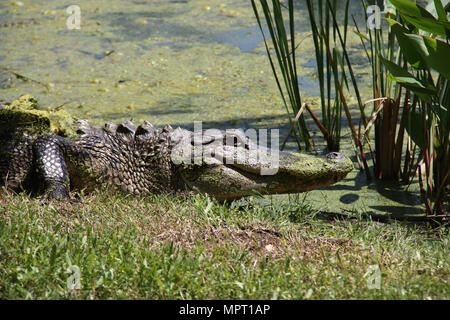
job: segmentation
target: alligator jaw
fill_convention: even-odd
[[[337,153],[331,153],[323,157],[316,157],[304,154],[280,152],[279,157],[279,165],[274,175],[261,175],[256,165],[235,163],[208,165],[197,167],[193,170],[185,170],[182,174],[183,178],[188,185],[195,190],[207,193],[219,200],[233,200],[256,193],[267,194],[300,193],[333,184],[341,180],[354,168],[351,160]]]

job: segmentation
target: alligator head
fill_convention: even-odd
[[[192,132],[178,128],[171,135],[172,142],[177,142],[172,149],[171,158],[185,184],[191,189],[206,193],[220,200],[233,200],[256,193],[266,194],[298,193],[316,189],[333,184],[344,178],[354,167],[352,161],[337,152],[333,152],[321,157],[297,153],[280,152],[255,143],[241,130],[229,130],[225,131],[213,130],[208,130],[204,132]]]

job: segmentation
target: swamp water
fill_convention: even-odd
[[[194,121],[203,121],[203,128],[280,129],[281,140],[285,137],[289,128],[284,107],[274,80],[250,2],[239,0],[204,1],[196,0],[130,0],[76,1],[81,11],[80,29],[69,30],[66,23],[70,15],[65,9],[72,3],[52,0],[18,1],[0,0],[0,102],[11,101],[23,94],[30,94],[37,98],[41,106],[64,109],[77,119],[88,119],[98,124],[108,121],[118,122],[129,119],[137,123],[147,120],[158,126],[169,124],[192,129]],[[397,186],[375,181],[367,183],[364,173],[355,169],[345,180],[328,188],[298,195],[317,209],[338,212],[353,212],[404,215],[420,214],[422,208],[416,184],[410,187],[411,193],[403,193]],[[298,49],[299,76],[303,100],[307,102],[320,113],[318,100],[319,90],[315,72],[314,49],[309,30],[305,1],[297,1],[296,40],[301,43]],[[364,101],[371,97],[369,69],[358,38],[349,32],[349,49],[360,83]],[[349,128],[345,128],[341,152],[349,156],[354,156]],[[308,115],[307,121],[319,150],[323,148],[321,134]],[[352,14],[360,18],[362,12],[356,1],[352,1]],[[265,197],[267,201],[289,201],[293,196]],[[291,139],[286,148],[295,150],[296,143]],[[355,97],[349,97],[349,101],[355,104]],[[355,109],[354,120],[359,120]]]

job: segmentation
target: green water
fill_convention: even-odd
[[[11,101],[23,94],[33,94],[44,107],[61,107],[77,118],[86,118],[99,124],[108,121],[117,122],[130,119],[138,123],[147,120],[158,126],[168,124],[193,128],[193,121],[203,121],[203,128],[279,128],[283,138],[288,130],[286,112],[279,95],[250,3],[242,0],[203,1],[195,0],[76,1],[81,10],[80,30],[69,30],[66,25],[69,14],[65,11],[69,4],[59,1],[25,1],[0,1],[0,101]],[[345,180],[329,188],[308,193],[306,197],[317,208],[334,211],[355,210],[361,212],[416,214],[421,210],[417,187],[413,184],[411,193],[400,192],[397,187],[374,182],[368,183],[362,173],[355,169]],[[314,51],[304,1],[297,1],[297,41],[302,41],[298,49],[299,76],[303,98],[318,110],[318,86],[315,75]],[[349,49],[362,89],[363,99],[369,100],[371,92],[367,64],[356,36],[351,33],[349,37]],[[349,129],[344,129],[345,136],[342,153],[353,157]],[[321,137],[316,126],[308,119],[319,152],[323,147]],[[352,11],[361,18],[361,9],[353,4]],[[294,149],[295,143],[291,140],[287,148]],[[348,100],[354,103],[356,99],[349,94]],[[278,196],[274,199],[285,200],[286,196]]]

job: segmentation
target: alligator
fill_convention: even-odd
[[[195,192],[206,193],[220,201],[230,201],[254,194],[275,194],[304,192],[333,184],[344,178],[354,167],[352,161],[339,153],[333,152],[323,156],[314,156],[302,153],[282,152],[257,144],[241,130],[221,130],[190,131],[179,127],[174,130],[170,125],[160,129],[145,121],[138,127],[129,120],[117,125],[109,122],[103,126],[97,126],[86,120],[74,121],[73,132],[53,126],[49,112],[37,110],[35,106],[24,108],[23,101],[18,105],[3,105],[0,109],[0,149],[0,179],[9,189],[33,192],[41,196],[42,201],[60,200],[72,202],[71,191],[90,192],[102,186],[106,186],[105,190],[115,190],[129,194],[140,195],[163,193],[185,193]]]

